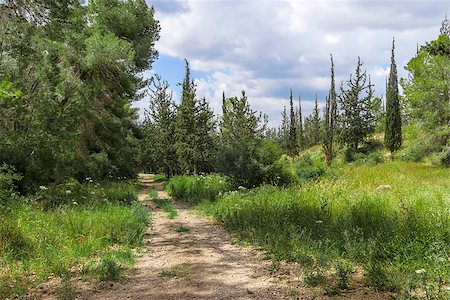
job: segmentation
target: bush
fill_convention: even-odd
[[[227,191],[231,190],[232,186],[228,179],[226,177],[217,175],[211,175],[203,176],[205,175],[191,176],[184,175],[180,176],[176,176],[170,179],[167,186],[167,189],[170,195],[178,199],[193,203],[197,203],[203,200],[215,201],[219,195]]]
[[[317,179],[325,173],[325,167],[322,162],[316,161],[312,159],[310,155],[306,154],[304,154],[299,157],[295,163],[296,171],[299,180],[301,181]]]
[[[15,187],[16,182],[21,180],[23,176],[21,176],[15,172],[15,168],[6,164],[4,164],[0,166],[0,205],[5,204],[11,199],[13,198],[13,195]]]
[[[446,166],[446,161],[448,161],[449,154],[448,145],[450,137],[450,127],[446,126],[442,128],[436,128],[435,131],[424,136],[420,137],[415,140],[407,147],[400,153],[399,159],[405,161],[413,161],[417,162],[422,161],[427,157],[431,156],[434,154],[438,154],[440,162],[443,166]]]

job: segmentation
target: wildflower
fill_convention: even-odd
[[[75,201],[72,202],[73,205],[77,205],[78,203]]]
[[[47,190],[49,189],[45,186],[41,186],[43,185],[39,186],[40,190]]]
[[[426,270],[424,269],[419,269],[414,271],[416,272],[414,273],[421,274],[426,272]]]
[[[318,224],[322,224],[324,222],[322,220],[318,220],[314,223]]]
[[[91,195],[95,195],[95,192],[93,191],[90,192]]]
[[[71,190],[67,190],[64,192],[68,195],[72,193]]]

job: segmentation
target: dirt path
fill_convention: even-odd
[[[277,279],[271,276],[269,271],[270,261],[264,260],[262,254],[254,250],[244,249],[230,243],[230,236],[224,229],[210,221],[197,215],[187,207],[181,204],[174,204],[178,214],[177,218],[169,219],[166,213],[155,207],[154,203],[147,198],[148,191],[153,188],[157,190],[160,199],[168,198],[161,184],[152,182],[150,175],[141,175],[140,181],[147,186],[139,193],[139,199],[152,211],[152,226],[148,230],[145,236],[143,254],[137,261],[136,269],[131,272],[125,282],[117,284],[107,288],[90,293],[80,299],[223,299],[283,299],[281,289],[276,287]]]

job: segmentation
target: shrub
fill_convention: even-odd
[[[325,172],[325,167],[322,162],[316,161],[312,159],[310,155],[306,154],[304,154],[299,157],[295,163],[296,171],[297,174],[300,181],[311,180],[316,179],[323,175]]]
[[[193,203],[197,203],[203,200],[215,201],[219,195],[227,191],[231,190],[232,186],[228,179],[225,177],[217,175],[209,175],[205,176],[203,175],[191,176],[183,175],[181,176],[175,176],[169,180],[167,187],[169,194],[178,199]]]
[[[15,172],[15,168],[6,164],[4,164],[0,166],[0,205],[7,203],[11,199],[13,198],[13,195],[15,187],[16,182],[21,180],[23,176],[21,176]]]

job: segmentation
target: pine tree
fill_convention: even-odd
[[[397,69],[394,57],[395,40],[393,40],[392,48],[391,61],[390,71],[388,83],[386,93],[386,110],[385,129],[385,133],[384,142],[387,149],[392,153],[393,153],[399,149],[402,143],[401,118],[399,95],[398,90],[398,86]]]
[[[197,141],[196,143],[197,147],[194,153],[194,160],[197,166],[198,172],[208,172],[212,171],[212,166],[215,156],[217,152],[215,140],[216,135],[215,131],[216,127],[216,122],[214,118],[214,113],[206,99],[204,97],[199,100],[197,104],[196,125],[196,135]]]
[[[172,94],[169,89],[169,85],[167,81],[163,81],[160,76],[156,75],[150,82],[150,91],[149,108],[144,125],[146,134],[142,142],[143,146],[142,151],[144,156],[141,159],[145,166],[148,162],[152,164],[148,166],[153,171],[163,173],[170,177],[177,173],[177,161],[175,147],[175,120],[176,114],[175,109],[175,105],[172,99]]]
[[[298,144],[299,148],[301,149],[305,148],[304,134],[303,123],[302,113],[301,100],[300,96],[299,94],[298,103],[298,119],[297,123],[298,125],[297,132],[298,138],[297,136]]]
[[[373,91],[370,76],[366,76],[366,71],[362,71],[361,68],[363,64],[358,56],[357,68],[356,66],[355,75],[351,75],[349,80],[347,81],[348,89],[344,90],[343,84],[341,84],[341,93],[339,97],[342,113],[340,116],[341,128],[341,139],[348,147],[354,151],[357,150],[359,143],[363,142],[366,137],[374,131],[375,119],[372,110]]]
[[[336,93],[335,88],[334,65],[333,58],[330,54],[331,60],[331,84],[329,94],[326,99],[326,103],[324,121],[324,136],[322,142],[326,160],[326,164],[330,165],[334,156],[334,152],[333,145],[335,132],[336,128],[337,108]]]
[[[290,109],[289,130],[288,149],[289,153],[291,156],[295,156],[298,152],[297,135],[297,127],[294,109],[293,100],[292,89],[290,92]]]

